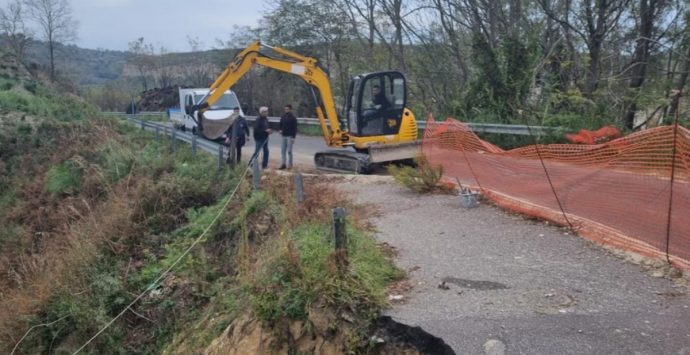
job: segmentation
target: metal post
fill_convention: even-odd
[[[253,173],[252,180],[253,186],[255,190],[261,189],[260,188],[260,171],[258,159],[254,159],[252,165],[252,175]]]
[[[218,147],[218,169],[221,169],[223,166],[223,146],[219,144]]]
[[[145,124],[143,120],[141,121],[140,122],[141,126],[141,130],[144,130],[145,128]]]
[[[337,207],[332,210],[333,218],[333,224],[335,239],[335,248],[336,252],[343,252],[347,257],[347,239],[345,231],[345,221],[346,213],[344,208],[340,207]]]
[[[175,153],[176,151],[176,131],[173,127],[171,137],[172,152]]]
[[[295,186],[296,200],[298,205],[302,203],[304,200],[304,194],[303,179],[302,174],[298,172],[295,176]]]
[[[197,146],[197,140],[196,136],[192,136],[192,140],[191,144],[192,154],[194,156],[196,156]]]
[[[236,141],[237,143],[236,130],[234,124],[231,127],[231,135],[229,151],[228,161],[231,166],[235,166],[237,160],[236,153]]]
[[[155,129],[155,134],[156,140],[159,140],[159,128],[157,125]]]

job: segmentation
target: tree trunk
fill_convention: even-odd
[[[51,81],[55,81],[55,74],[54,55],[54,41],[51,39],[49,39],[49,43],[50,63],[50,75]]]
[[[634,119],[637,108],[636,103],[636,97],[646,78],[646,72],[649,55],[649,39],[652,35],[653,25],[656,9],[656,0],[640,0],[640,21],[637,40],[632,67],[632,73],[629,86],[629,96],[626,100],[628,104],[626,113],[623,120],[626,128],[630,129],[634,129]]]
[[[674,117],[679,107],[680,97],[680,93],[682,93],[686,84],[688,78],[688,74],[690,70],[690,42],[687,47],[680,76],[674,88],[679,92],[675,95],[672,94],[672,99],[669,112],[667,117]]]

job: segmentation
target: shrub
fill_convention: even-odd
[[[80,190],[82,179],[82,170],[73,160],[69,160],[59,165],[54,167],[53,167],[47,172],[46,177],[45,186],[47,191],[54,195],[74,194]]]
[[[417,167],[405,166],[400,167],[392,165],[387,168],[389,172],[398,183],[411,189],[416,192],[421,193],[443,190],[446,189],[438,184],[443,175],[443,168],[441,165],[434,167],[422,156],[417,157],[415,160]]]

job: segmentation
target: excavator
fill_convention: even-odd
[[[204,115],[205,111],[212,106],[244,75],[254,66],[259,66],[298,76],[307,84],[315,101],[316,115],[319,121],[325,142],[330,148],[341,148],[317,152],[314,158],[316,169],[355,173],[369,173],[376,164],[414,158],[419,152],[418,130],[414,114],[406,107],[407,93],[406,81],[404,75],[397,71],[382,71],[363,74],[353,77],[350,82],[342,120],[338,118],[328,75],[316,59],[304,56],[288,50],[263,44],[258,41],[251,44],[237,54],[210,87],[208,94],[195,105],[185,107],[186,112],[191,115],[196,112],[197,123],[203,131]],[[266,53],[266,48],[270,50],[270,55]]]

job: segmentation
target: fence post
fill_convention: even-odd
[[[218,169],[221,169],[223,166],[223,147],[220,143],[218,146]]]
[[[254,159],[252,165],[252,175],[253,173],[252,180],[253,186],[256,191],[260,188],[260,169],[259,167],[258,156],[257,159]]]
[[[172,152],[175,153],[176,151],[176,131],[173,127],[171,136]]]
[[[140,121],[141,129],[142,130],[146,129],[145,128],[145,124],[143,120]]]
[[[237,139],[234,125],[230,127],[232,131],[231,135],[229,151],[228,161],[230,165],[234,167],[236,163],[237,160],[236,155],[236,147]]]
[[[196,156],[197,144],[197,140],[196,136],[192,136],[192,140],[191,144],[192,154],[194,156]]]
[[[333,220],[333,227],[335,239],[335,253],[336,263],[341,270],[347,266],[348,262],[347,257],[348,257],[347,250],[347,238],[345,228],[345,221],[346,213],[344,208],[340,207],[337,207],[332,210]]]
[[[159,128],[157,125],[155,128],[155,136],[156,140],[159,140]]]
[[[304,200],[304,194],[303,179],[302,174],[298,172],[295,176],[295,186],[296,200],[298,205],[302,203]]]

